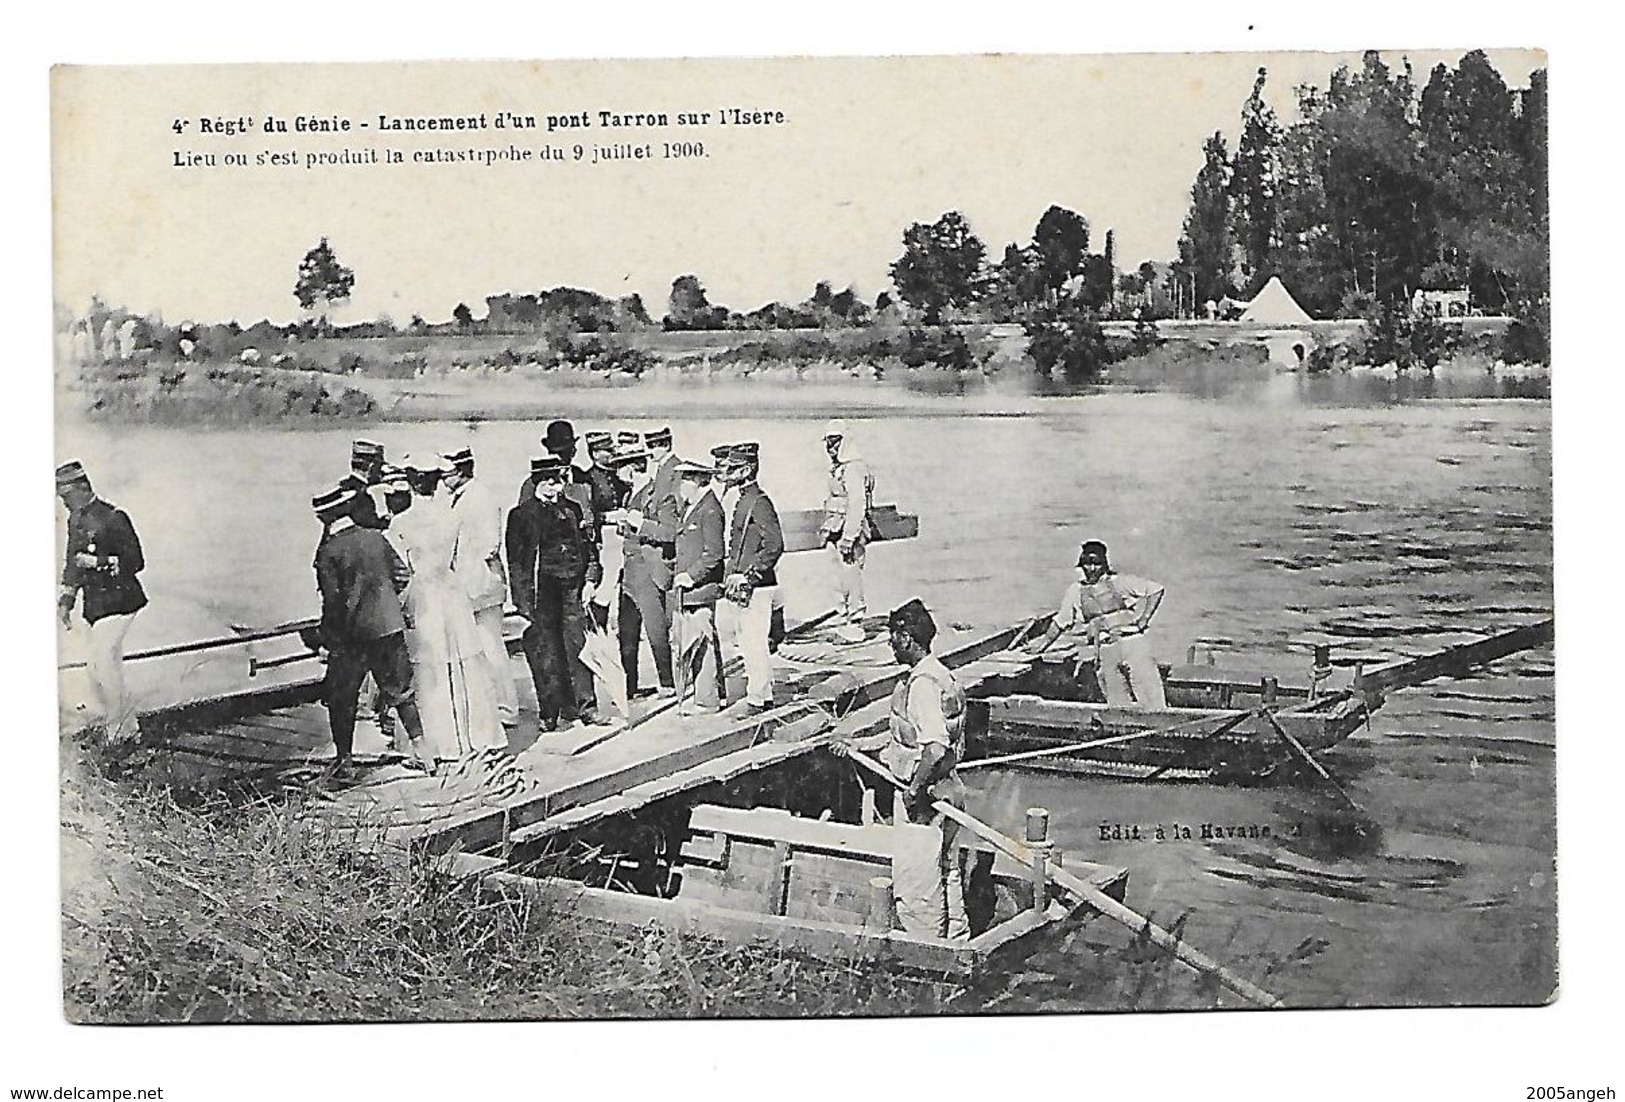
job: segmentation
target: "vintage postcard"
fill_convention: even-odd
[[[1545,1004],[1556,992],[1551,356],[1545,55],[1463,47],[1334,53],[497,62],[57,68],[51,76],[64,1009],[74,1023],[158,1023],[867,1015]]]

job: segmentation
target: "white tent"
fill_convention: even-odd
[[[1246,309],[1239,320],[1249,323],[1284,326],[1307,324],[1313,320],[1294,299],[1278,277],[1272,276],[1255,297],[1245,305]]]

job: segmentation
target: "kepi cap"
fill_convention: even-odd
[[[386,451],[381,443],[364,439],[357,439],[352,442],[351,453],[352,462],[382,460]]]
[[[671,447],[673,440],[672,431],[668,425],[658,429],[644,434],[644,443],[650,447]]]
[[[441,456],[445,463],[453,467],[473,463],[474,455],[471,448],[467,446],[442,452]]]
[[[679,478],[688,477],[703,481],[708,480],[715,475],[715,468],[708,464],[696,460],[686,459],[679,459],[675,465],[675,470]]]
[[[56,468],[56,485],[59,490],[74,485],[80,484],[89,485],[89,478],[81,462],[77,460],[70,460]]]
[[[356,492],[352,487],[342,484],[313,497],[311,502],[313,510],[318,514],[338,511],[350,505],[356,497]]]
[[[615,446],[614,438],[609,432],[595,431],[586,434],[585,441],[588,452],[592,453],[613,450]]]
[[[563,460],[552,455],[534,457],[531,459],[530,470],[532,478],[554,480],[562,478],[565,465]]]

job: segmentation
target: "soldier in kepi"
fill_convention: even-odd
[[[724,660],[741,657],[746,672],[746,693],[744,699],[735,703],[746,713],[765,711],[774,704],[770,640],[773,609],[778,589],[777,566],[784,550],[783,532],[773,502],[757,483],[760,461],[758,443],[749,442],[732,445],[721,471],[727,486],[722,503],[728,519],[722,601],[718,602],[716,616]]]
[[[863,581],[866,546],[872,535],[872,518],[874,479],[870,470],[857,453],[841,421],[831,421],[822,438],[831,463],[820,534],[829,550],[835,581],[837,626],[837,636],[842,642],[855,643],[864,639],[862,623],[867,611]]]
[[[1081,544],[1076,578],[1069,586],[1046,633],[1026,647],[1029,654],[1041,654],[1063,634],[1070,634],[1082,644],[1081,658],[1094,657],[1098,681],[1108,704],[1162,709],[1167,707],[1160,671],[1144,634],[1164,595],[1163,585],[1110,569],[1106,544],[1096,539]]]
[[[140,541],[127,513],[97,496],[81,463],[72,460],[55,469],[57,493],[68,511],[66,551],[58,602],[62,625],[71,630],[73,609],[83,594],[82,615],[89,628],[88,674],[99,703],[108,740],[115,743],[135,740],[139,734],[137,717],[127,692],[123,669],[124,640],[135,616],[148,602],[137,575],[145,566]]]
[[[935,832],[917,837],[914,831],[900,835],[893,867],[897,913],[905,933],[962,940],[970,937],[957,846],[958,824],[933,808],[937,800],[963,809],[966,791],[956,769],[964,753],[966,703],[964,693],[950,671],[930,652],[937,628],[928,608],[915,598],[889,613],[888,628],[893,655],[908,671],[892,692],[888,731],[852,744],[855,749],[875,752],[902,789],[894,802],[893,823],[933,826]],[[836,742],[837,754],[846,748]]]
[[[406,624],[401,597],[409,579],[408,569],[380,530],[359,526],[354,515],[366,507],[352,486],[345,483],[312,499],[312,506],[324,529],[313,564],[323,607],[319,625],[306,641],[328,653],[323,693],[335,745],[334,776],[345,780],[352,771],[352,755],[357,706],[363,680],[370,674],[377,684],[384,706],[393,708],[412,740],[408,759],[421,771],[431,768],[432,754],[427,746],[415,698],[411,661],[405,637]]]

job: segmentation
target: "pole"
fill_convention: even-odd
[[[1215,976],[1223,985],[1253,1004],[1269,1008],[1281,1008],[1285,1005],[1277,998],[1226,969],[1182,940],[1080,878],[1062,869],[1049,868],[1047,878],[1104,915],[1172,953],[1178,960],[1197,971]],[[1033,859],[1029,849],[947,802],[938,800],[933,803],[933,810],[954,821],[1021,864],[1029,866]],[[847,756],[856,764],[901,790],[902,784],[885,768],[859,751],[847,749]]]
[[[1078,743],[973,760],[959,765],[960,771],[1077,752],[1102,746],[1117,744],[1158,735],[1179,735],[1203,723],[1212,722],[1211,716],[1199,720],[1164,728],[1148,728],[1144,730]],[[1217,737],[1227,733],[1254,713],[1248,709],[1226,717],[1207,737]]]

